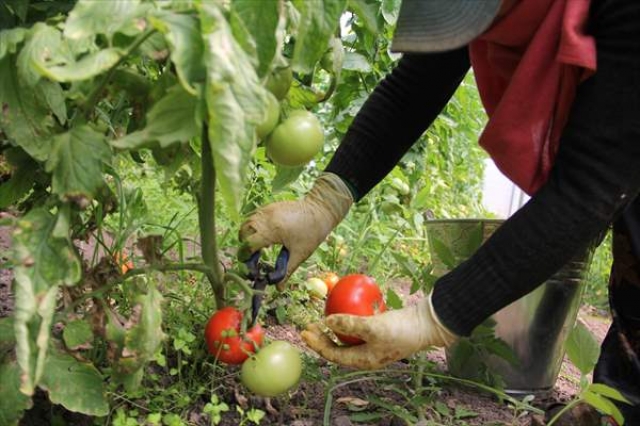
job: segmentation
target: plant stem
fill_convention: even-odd
[[[115,64],[110,67],[105,76],[89,95],[87,101],[82,106],[85,118],[89,119],[98,101],[100,95],[118,67],[145,41],[157,30],[153,29],[149,29],[139,35]]]
[[[202,176],[198,201],[198,210],[201,245],[201,253],[204,264],[210,269],[206,274],[215,297],[216,305],[216,309],[223,307],[225,302],[223,276],[223,272],[218,259],[218,254],[216,237],[215,216],[215,170],[208,132],[208,126],[203,124],[201,147],[201,160]]]

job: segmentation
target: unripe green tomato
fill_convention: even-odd
[[[261,124],[256,127],[257,136],[261,141],[265,138],[271,133],[278,123],[280,115],[280,106],[278,101],[275,96],[268,92],[267,97],[267,114],[265,120]]]
[[[293,112],[273,130],[267,141],[266,146],[267,153],[273,162],[279,165],[284,166],[294,167],[303,165],[309,162],[322,148],[324,141],[324,134],[320,123],[313,113],[303,110],[298,110]]]
[[[302,371],[302,362],[299,350],[289,343],[285,341],[279,340],[271,343],[265,346],[243,363],[241,369],[241,381],[245,387],[255,394],[266,397],[271,397],[279,395],[289,390],[298,384]]]
[[[327,296],[328,290],[326,283],[321,279],[317,277],[312,277],[306,281],[305,285],[310,295],[319,299],[323,299]]]
[[[293,75],[291,67],[287,66],[274,69],[270,74],[267,80],[266,87],[279,101],[285,98],[291,86],[293,79]]]
[[[393,177],[392,179],[391,177],[391,186],[397,190],[401,195],[408,195],[410,192],[410,188],[408,184],[406,183],[401,179],[397,177]]]

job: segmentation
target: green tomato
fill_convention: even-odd
[[[302,362],[299,350],[289,343],[285,341],[279,340],[266,345],[242,364],[241,373],[241,380],[244,386],[257,395],[268,397],[276,396],[286,392],[298,384],[302,371]]]
[[[279,101],[285,98],[291,86],[293,80],[293,76],[292,72],[291,67],[287,66],[274,69],[267,78],[266,87]]]
[[[328,290],[326,283],[321,279],[317,277],[312,277],[306,281],[305,285],[308,291],[311,296],[319,299],[323,299],[327,296]]]
[[[267,153],[273,162],[279,165],[292,167],[304,165],[310,161],[321,149],[324,143],[324,135],[322,127],[315,115],[310,112],[303,110],[292,111],[289,117],[279,124],[272,132],[266,144]]]
[[[410,192],[410,188],[408,184],[406,183],[401,179],[397,177],[393,177],[390,182],[392,187],[397,190],[399,194],[404,195],[408,195]]]
[[[280,115],[280,106],[278,101],[275,96],[268,92],[267,108],[267,112],[265,120],[261,124],[256,127],[257,134],[259,139],[262,140],[271,133],[278,123]]]

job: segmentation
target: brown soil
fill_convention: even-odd
[[[391,426],[407,424],[379,406],[385,402],[394,406],[406,405],[406,399],[415,388],[410,381],[411,376],[406,363],[399,362],[391,368],[397,373],[386,376],[382,373],[371,373],[352,383],[343,382],[331,392],[332,402],[329,409],[329,424],[334,426],[365,425],[387,425]],[[234,408],[235,404],[248,409],[252,407],[262,409],[268,413],[260,424],[277,424],[295,426],[323,425],[323,414],[327,405],[327,394],[326,381],[332,374],[340,376],[349,371],[336,369],[318,358],[318,374],[322,376],[322,380],[304,380],[287,401],[278,398],[270,400],[249,396],[238,383],[237,375],[228,375],[223,395],[232,409],[223,416],[222,426],[240,425],[240,419]],[[434,407],[440,402],[440,411],[447,410],[452,414],[456,410],[464,409],[475,414],[468,418],[444,417],[433,408],[427,410],[427,417],[432,419],[422,425],[530,425],[534,416],[529,413],[518,413],[494,396],[474,388],[464,387],[446,381],[436,381],[423,406]],[[555,387],[547,398],[533,401],[534,406],[544,407],[551,401],[567,401],[575,395],[578,388],[579,372],[565,359]],[[276,340],[286,340],[313,356],[300,339],[298,330],[293,325],[279,325],[275,324],[267,326],[267,337]],[[609,321],[593,309],[582,307],[579,317],[598,339],[602,340],[608,328]],[[13,300],[11,294],[11,270],[0,268],[0,318],[10,315],[13,309]],[[446,363],[443,351],[431,351],[426,355],[431,364],[428,371],[446,373]],[[209,425],[208,416],[202,414],[205,401],[199,401],[190,409],[189,424]],[[10,242],[7,228],[0,228],[0,254],[4,263]],[[40,408],[36,413],[33,409],[22,424],[45,424],[38,414],[47,411]],[[382,416],[367,421],[355,422],[352,415],[378,411]],[[90,419],[67,413],[68,424],[91,424]],[[420,296],[406,294],[406,286],[398,286],[407,300]],[[46,398],[39,394],[38,399],[46,402]],[[398,391],[406,392],[404,397]]]

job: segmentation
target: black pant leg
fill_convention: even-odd
[[[594,382],[607,384],[623,393],[634,405],[619,404],[627,425],[640,425],[640,197],[637,197],[614,223],[613,232],[613,262],[609,285],[609,299],[613,322],[602,345],[602,351],[594,373]]]

